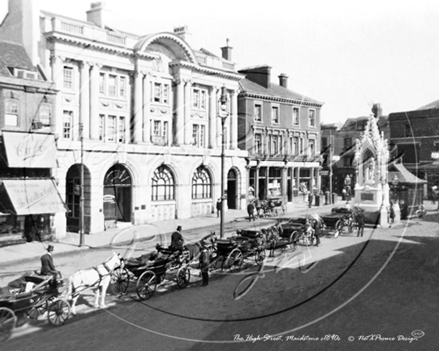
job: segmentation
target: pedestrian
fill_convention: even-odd
[[[217,201],[216,206],[217,214],[217,216],[218,218],[222,209],[222,200],[220,197]]]
[[[179,225],[176,230],[172,235],[171,238],[171,248],[175,250],[181,251],[183,250],[184,240],[182,233],[182,227]]]
[[[346,200],[346,196],[347,192],[345,188],[343,188],[342,193],[342,199],[343,201]]]
[[[61,272],[56,269],[54,263],[52,255],[52,253],[54,250],[54,246],[50,245],[48,245],[47,249],[47,253],[42,256],[41,257],[41,266],[42,264],[41,271],[40,270],[41,275],[53,275],[53,282],[57,283],[56,282],[58,277],[62,280],[62,276]]]
[[[347,187],[346,193],[347,203],[351,200],[351,191],[350,187]]]
[[[392,223],[393,224],[394,223],[395,213],[393,205],[394,205],[393,201],[391,199],[390,202],[390,209],[389,213],[390,219],[390,228]]]
[[[204,244],[202,241],[202,248],[200,256],[200,264],[202,279],[202,286],[207,286],[209,283],[209,273],[210,257],[210,253],[208,249]]]
[[[319,220],[315,219],[314,222],[314,236],[316,240],[315,246],[319,247],[321,244],[320,240],[321,228],[321,224]]]
[[[261,206],[261,201],[258,199],[257,198],[254,202],[254,204],[256,211],[256,215],[257,219],[260,218],[261,208],[262,204]]]
[[[313,198],[313,192],[310,191],[308,196],[309,208],[313,207],[312,206]]]
[[[253,202],[249,202],[248,206],[247,207],[247,211],[249,216],[249,220],[250,222],[252,218],[255,222],[255,217],[254,212],[255,208]]]
[[[358,228],[357,237],[363,237],[364,230],[365,224],[365,219],[364,210],[363,210],[359,208],[357,211],[356,219]]]

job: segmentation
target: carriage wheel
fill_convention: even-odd
[[[228,268],[232,273],[237,272],[240,270],[243,262],[243,255],[241,251],[236,248],[231,251],[226,260],[224,263],[227,266],[224,268]]]
[[[289,240],[289,244],[288,244],[290,247],[292,251],[295,251],[297,247],[297,243],[295,242],[295,238],[296,232],[294,232],[290,235]]]
[[[139,298],[143,300],[146,300],[152,297],[155,293],[158,280],[155,273],[151,270],[147,270],[138,279],[136,288]]]
[[[127,269],[125,268],[119,268],[114,270],[111,274],[111,288],[114,294],[121,294],[126,293],[127,290],[129,285],[130,279],[129,273]]]
[[[186,267],[181,267],[177,272],[176,277],[177,275],[177,287],[181,289],[186,287],[189,283],[191,274],[189,268],[185,266]]]
[[[266,256],[265,249],[263,248],[265,247],[257,249],[257,250],[255,254],[255,261],[258,266],[262,265]]]
[[[46,308],[45,304],[41,304],[39,305],[33,306],[27,313],[28,317],[32,319],[37,319],[46,312]]]
[[[12,332],[16,324],[17,320],[17,318],[15,314],[11,309],[4,307],[0,307],[0,343],[2,342],[6,342],[12,334]]]
[[[58,326],[63,325],[68,318],[70,314],[70,306],[68,302],[64,300],[57,300],[48,305],[48,320],[50,324],[54,326]]]

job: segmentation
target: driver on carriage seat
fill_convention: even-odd
[[[53,280],[56,284],[58,276],[61,280],[62,279],[62,275],[60,271],[56,270],[53,260],[51,252],[53,252],[54,248],[51,244],[47,248],[47,253],[45,254],[41,257],[41,261],[42,267],[40,273],[42,275],[53,275]]]
[[[176,230],[172,235],[171,238],[171,248],[178,251],[182,252],[183,250],[184,239],[181,233],[182,229],[183,228],[179,225]]]

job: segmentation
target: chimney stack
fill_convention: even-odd
[[[282,73],[278,76],[279,80],[279,85],[282,87],[287,88],[288,86],[288,76],[284,73]]]
[[[271,87],[271,67],[267,65],[264,65],[260,66],[248,68],[243,69],[239,71],[238,72],[246,75],[246,79],[248,79],[262,86],[267,89]]]
[[[222,58],[229,61],[232,61],[232,47],[229,46],[229,39],[226,39],[226,46],[221,48],[222,52]]]
[[[186,25],[183,26],[175,27],[173,31],[174,33],[175,34],[179,36],[184,40],[187,41],[187,36],[190,34],[188,30],[188,26]]]
[[[105,8],[105,2],[93,2],[95,3],[91,3],[91,9],[86,12],[87,14],[87,21],[93,23],[102,28],[105,28],[106,23],[107,23],[109,11]]]
[[[373,106],[371,110],[373,112],[374,116],[374,117],[378,118],[382,116],[382,109],[380,103],[375,103],[377,104],[373,104]]]

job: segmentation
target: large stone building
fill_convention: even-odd
[[[185,40],[186,27],[176,28],[173,33],[165,32],[143,35],[130,34],[110,28],[106,16],[106,10],[101,3],[94,3],[87,13],[86,20],[75,19],[51,13],[37,7],[37,3],[30,0],[9,0],[9,11],[0,28],[0,37],[22,44],[31,58],[34,65],[40,67],[42,74],[52,80],[59,93],[55,99],[55,110],[49,124],[57,139],[58,161],[54,174],[62,197],[70,210],[67,216],[63,214],[56,215],[54,224],[58,236],[64,235],[66,226],[71,231],[79,230],[81,195],[84,191],[84,228],[87,233],[99,232],[118,222],[138,224],[161,220],[185,218],[211,213],[220,194],[221,170],[221,122],[218,116],[220,94],[224,86],[228,96],[228,117],[225,128],[225,174],[228,174],[227,192],[229,208],[242,208],[245,202],[246,176],[242,172],[245,168],[247,152],[237,149],[237,96],[242,75],[237,72],[231,58],[231,48],[226,44],[220,57],[204,49],[196,51]],[[84,181],[81,185],[81,164],[84,165]]]
[[[439,99],[433,102],[416,110],[410,111],[390,113],[389,118],[390,128],[391,132],[390,137],[390,146],[392,150],[392,156],[395,158],[401,158],[403,164],[411,173],[427,182],[424,186],[423,192],[425,197],[432,197],[432,187],[439,185],[439,166],[438,162],[439,144]]]
[[[0,225],[0,246],[28,241],[50,239],[54,237],[53,219],[56,213],[61,212],[64,216],[65,210],[52,175],[56,165],[56,148],[54,135],[51,131],[51,121],[54,115],[56,91],[53,87],[51,82],[47,82],[37,68],[32,63],[22,45],[10,42],[0,41]]]
[[[249,189],[248,197],[263,199],[274,197],[282,198],[285,203],[292,203],[296,201],[303,201],[300,195],[312,190],[321,188],[319,172],[320,162],[320,124],[322,103],[288,89],[287,84],[288,77],[284,74],[279,75],[279,84],[271,83],[271,67],[263,65],[238,71],[246,76],[240,82],[240,92],[238,97],[239,119],[239,147],[249,152],[249,156],[247,164]]]

